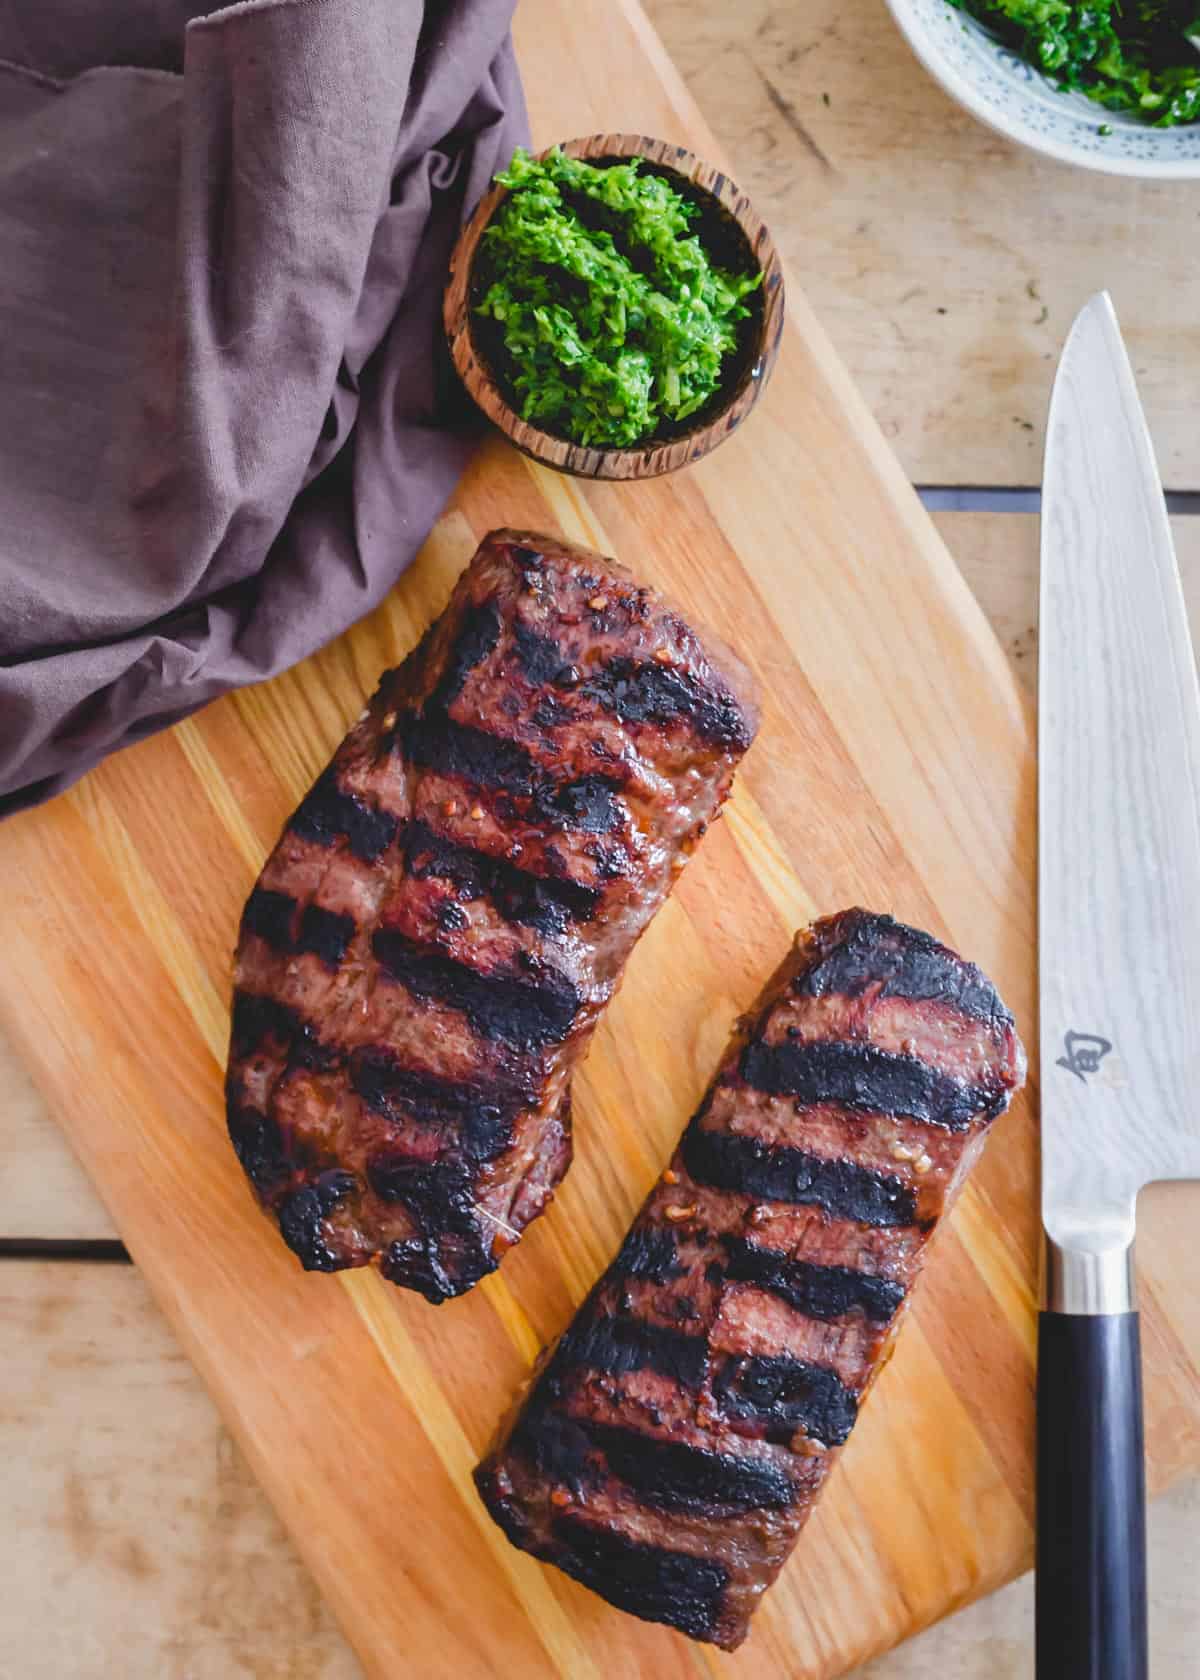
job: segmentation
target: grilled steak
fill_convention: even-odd
[[[622,1609],[729,1649],[741,1643],[756,1605],[788,1556],[896,1333],[928,1242],[982,1147],[988,1127],[1024,1080],[1024,1054],[1012,1020],[987,978],[932,939],[884,916],[853,910],[813,925],[771,985],[752,1031],[735,1045],[617,1256],[536,1377],[531,1394],[475,1477],[486,1506],[513,1543],[556,1565]]]
[[[244,910],[237,956],[227,1107],[230,1138],[261,1200],[306,1268],[327,1271],[377,1262],[387,1278],[438,1301],[471,1288],[546,1204],[570,1160],[569,1080],[632,948],[723,800],[757,723],[749,676],[736,660],[610,559],[549,537],[502,530],[485,539],[442,615],[410,658],[385,675],[369,707],[289,822]]]

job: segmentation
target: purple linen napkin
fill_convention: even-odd
[[[277,674],[375,606],[412,558],[460,474],[469,446],[469,421],[440,356],[440,304],[448,255],[464,216],[528,130],[508,32],[513,0],[257,0],[214,12],[175,0],[0,0],[0,816],[58,792],[108,752],[179,719],[225,690]]]

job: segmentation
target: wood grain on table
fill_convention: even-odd
[[[5,1560],[10,1590],[0,1596],[1,1680],[99,1680],[119,1667],[124,1680],[355,1680],[361,1673],[242,1457],[132,1266],[10,1260],[0,1266],[0,1351],[7,1377],[0,1403],[0,1460],[9,1531],[22,1541]],[[109,1218],[37,1097],[21,1089],[0,1045],[3,1154],[0,1158],[0,1236],[91,1237],[114,1233]],[[912,1680],[934,1671],[963,1680],[1022,1680],[1029,1672],[1032,1591],[1026,1579],[862,1670],[862,1680]],[[1032,686],[1037,521],[1026,516],[947,514],[936,521],[1025,681]],[[1156,1503],[1151,1517],[1154,1671],[1176,1680],[1200,1639],[1200,1606],[1192,1577],[1200,1488],[1192,1481]],[[1175,522],[1194,630],[1200,627],[1200,523]],[[1155,1191],[1142,1215],[1151,1223],[1172,1213]]]
[[[362,1680],[362,1670],[198,1378],[154,1305],[141,1275],[131,1266],[9,1260],[0,1267],[0,1346],[6,1377],[0,1395],[0,1481],[5,1505],[4,1590],[0,1597],[0,1677],[4,1680]],[[853,1680],[1029,1680],[1032,1648],[1032,1581],[1026,1577],[858,1671]],[[1200,1482],[1190,1479],[1154,1503],[1150,1511],[1151,1671],[1162,1680],[1191,1677],[1200,1629],[1193,1563],[1200,1515]],[[394,1680],[426,1680],[399,1655]],[[520,1679],[498,1668],[495,1680]]]
[[[1200,364],[1200,297],[1194,253],[1200,229],[1200,183],[1121,180],[1072,169],[1019,148],[979,124],[944,94],[912,56],[881,0],[741,0],[735,7],[708,0],[646,0],[649,12],[679,70],[732,158],[740,185],[751,194],[909,474],[917,483],[1002,486],[1039,484],[1045,413],[1053,368],[1067,328],[1087,296],[1110,289],[1125,331],[1167,486],[1178,490],[1200,489],[1200,429],[1196,423],[1196,371]]]

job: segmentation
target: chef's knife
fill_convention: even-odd
[[[1039,1323],[1037,1605],[1038,1680],[1144,1680],[1147,1671],[1144,1489],[1140,1350],[1133,1272],[1135,1198],[1147,1181],[1200,1175],[1200,693],[1162,489],[1128,360],[1110,300],[1102,293],[1085,305],[1072,328],[1056,378],[1048,422],[1042,511],[1039,689],[1039,921],[1044,1307]]]

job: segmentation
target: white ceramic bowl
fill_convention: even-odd
[[[971,17],[943,0],[887,0],[890,10],[917,57],[948,93],[980,120],[1007,137],[1058,160],[1117,175],[1181,179],[1200,178],[1200,125],[1159,130],[1119,113],[1109,112],[1081,94],[1058,91],[1050,80],[999,43]],[[1112,133],[1100,132],[1106,124]]]

